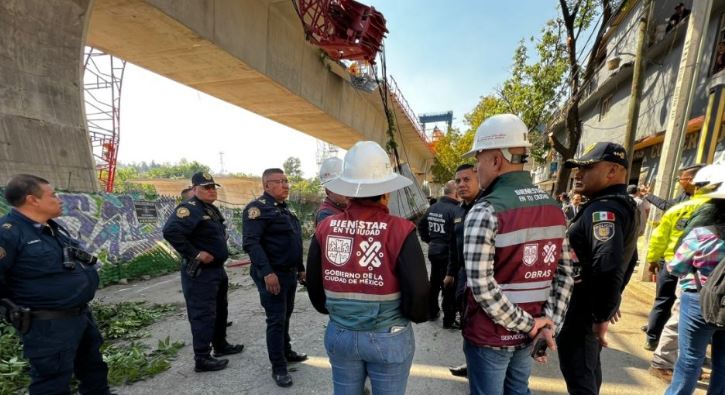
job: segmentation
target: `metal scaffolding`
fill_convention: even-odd
[[[92,47],[86,47],[84,59],[84,93],[87,124],[100,185],[105,192],[113,192],[120,133],[120,104],[122,81],[126,62]]]

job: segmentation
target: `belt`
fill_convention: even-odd
[[[33,319],[46,320],[50,320],[71,318],[79,316],[88,310],[88,306],[86,305],[68,309],[52,310],[33,310],[29,313]]]

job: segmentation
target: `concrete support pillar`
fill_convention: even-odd
[[[1,0],[0,5],[0,185],[4,185],[11,176],[18,173],[30,173],[46,178],[58,188],[84,192],[97,190],[96,174],[86,126],[82,86],[82,58],[86,32],[92,0]]]

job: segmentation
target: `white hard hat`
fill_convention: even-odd
[[[370,141],[360,141],[350,148],[345,156],[342,174],[326,183],[325,187],[333,192],[346,197],[368,197],[377,196],[403,188],[412,184],[411,180],[394,172],[387,153],[377,143]]]
[[[528,139],[528,129],[524,123],[518,116],[511,114],[499,114],[487,118],[478,128],[475,134],[473,141],[472,149],[463,155],[464,158],[472,156],[482,150],[514,148],[517,147],[529,148],[531,144]],[[512,160],[508,156],[507,160]]]
[[[725,182],[722,182],[713,192],[703,195],[706,197],[714,199],[725,199]]]
[[[695,184],[705,185],[716,184],[721,183],[725,181],[725,164],[712,164],[706,166],[699,170],[693,178],[692,181]]]
[[[343,164],[343,160],[339,158],[335,157],[331,157],[324,160],[321,165],[319,173],[319,177],[322,184],[324,185],[331,180],[339,176],[342,172]]]

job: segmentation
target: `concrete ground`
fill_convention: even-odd
[[[194,373],[193,368],[193,356],[189,326],[184,311],[150,326],[152,337],[146,340],[151,344],[167,336],[186,343],[170,370],[148,380],[117,388],[119,394],[332,394],[331,374],[323,344],[323,336],[327,318],[315,311],[303,290],[298,293],[290,330],[294,349],[309,354],[309,360],[297,365],[292,373],[294,384],[290,389],[279,388],[273,383],[265,345],[265,320],[256,289],[249,275],[247,267],[233,267],[228,269],[231,283],[239,284],[229,294],[229,318],[235,322],[228,330],[228,340],[233,343],[244,343],[244,353],[228,357],[231,362],[226,370],[209,373]],[[667,385],[647,373],[650,353],[641,348],[645,338],[639,328],[645,322],[654,293],[654,285],[633,280],[626,292],[622,309],[623,319],[611,328],[609,336],[610,347],[602,352],[604,382],[601,394],[662,394]],[[407,389],[408,394],[463,394],[468,392],[467,381],[450,375],[447,367],[463,363],[460,332],[443,329],[440,320],[415,325],[416,353]],[[142,282],[108,287],[98,291],[97,299],[106,303],[135,300],[144,300],[154,303],[174,303],[184,306],[178,273]],[[534,394],[566,394],[566,388],[558,367],[555,352],[547,365],[536,365],[529,383]],[[697,393],[704,393],[702,383]]]

